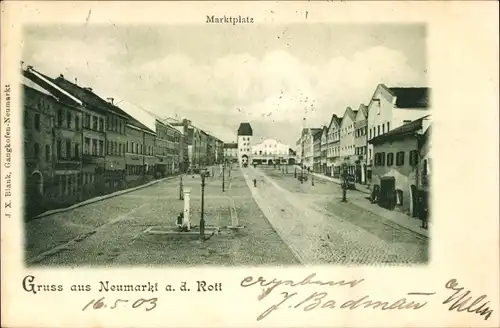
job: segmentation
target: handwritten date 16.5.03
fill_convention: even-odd
[[[150,311],[156,308],[158,299],[156,298],[151,298],[147,299],[141,298],[134,300],[118,299],[109,301],[104,298],[106,297],[102,297],[98,299],[93,299],[86,304],[82,309],[82,311],[88,310],[93,309],[91,310],[108,309],[116,309],[122,307],[126,307],[137,308],[141,308],[146,311]]]

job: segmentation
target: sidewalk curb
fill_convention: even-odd
[[[325,176],[315,173],[313,173],[313,175],[321,179],[335,183],[339,185],[341,184],[340,182],[329,179],[329,177]],[[371,194],[371,192],[363,190],[358,189],[356,188],[355,190],[362,193],[367,194]]]
[[[356,202],[353,202],[353,204],[364,209],[365,210],[370,212],[373,214],[381,217],[386,221],[393,225],[397,225],[399,227],[412,233],[420,235],[422,238],[429,239],[429,234],[428,230],[426,231],[421,231],[417,229],[414,229],[414,227],[409,225],[406,225],[401,223],[396,220],[392,219],[380,214],[376,211],[372,209],[368,206],[361,206],[356,204]],[[375,204],[371,204],[369,205],[378,206]],[[413,219],[414,218],[408,217],[409,219]]]
[[[70,206],[69,207],[52,210],[42,213],[34,217],[29,220],[30,221],[42,218],[59,213],[65,212],[71,210],[87,205],[101,201],[107,199],[118,196],[140,189],[159,183],[159,182],[171,180],[180,176],[173,176],[151,181],[145,184],[127,189],[122,190],[112,193],[101,196],[98,196],[84,201]]]

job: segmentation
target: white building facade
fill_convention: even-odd
[[[383,84],[379,84],[376,89],[372,97],[368,106],[368,117],[367,121],[368,135],[367,140],[370,140],[405,124],[426,116],[428,112],[429,95],[430,91],[427,87],[393,87],[389,88]],[[367,155],[368,169],[370,171],[373,164],[373,144],[368,144],[368,151]],[[369,172],[367,177],[371,177],[371,172]]]
[[[290,152],[290,148],[288,144],[284,144],[274,139],[266,139],[258,144],[252,147],[252,153],[253,163],[260,164],[291,164],[290,159],[295,163],[295,156]]]

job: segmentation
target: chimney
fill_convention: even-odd
[[[33,66],[32,65],[28,65],[27,68],[28,70],[32,70],[33,68]]]
[[[79,84],[78,83],[77,78],[75,78],[75,85]]]
[[[114,98],[107,98],[107,101],[112,104],[114,104]]]
[[[64,79],[64,75],[62,73],[61,75],[60,73],[59,78]]]
[[[86,87],[83,89],[90,91],[92,91],[92,88],[90,87]]]

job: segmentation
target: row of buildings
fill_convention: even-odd
[[[186,171],[191,167],[209,166],[222,161],[223,155],[223,142],[214,136],[196,127],[187,119],[178,120],[173,118],[162,119],[125,100],[115,102],[114,98],[102,98],[92,89],[68,80],[62,75],[56,78],[52,78],[36,70],[32,66],[22,67],[22,80],[24,111],[24,154],[26,185],[26,213],[28,217],[48,209],[64,206],[98,195],[141,184],[153,179],[164,177]]]
[[[425,87],[390,87],[380,84],[376,88],[367,105],[361,103],[355,111],[350,107],[346,108],[342,116],[332,115],[328,124],[318,128],[304,127],[296,144],[297,150],[298,162],[311,171],[336,178],[340,178],[343,167],[359,183],[372,185],[372,190],[378,191],[380,203],[389,208],[399,207],[402,211],[416,216],[419,194],[424,194],[427,198],[429,190],[428,185],[430,170],[429,138],[431,117],[429,113],[430,89]]]
[[[251,126],[247,121],[243,123],[241,123],[237,131],[237,142],[227,143],[224,144],[224,156],[226,161],[230,163],[238,163],[241,165],[249,164],[256,165],[295,164],[295,152],[288,145],[271,138],[261,140],[257,144],[253,145],[253,130]]]

